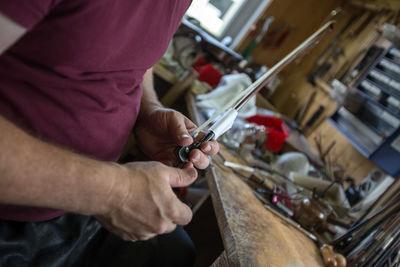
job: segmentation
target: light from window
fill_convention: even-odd
[[[246,0],[194,0],[187,12],[187,15],[196,19],[200,22],[201,26],[202,27],[215,36],[219,38],[231,21],[235,15],[239,10],[241,6]]]

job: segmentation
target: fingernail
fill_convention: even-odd
[[[194,168],[186,168],[188,169],[184,169],[189,176],[191,177],[195,177],[196,176],[196,172]]]
[[[211,146],[210,145],[206,145],[203,149],[204,152],[210,152],[211,150]]]
[[[199,161],[200,157],[200,153],[199,155],[198,153],[194,155],[192,159],[193,159],[194,163],[195,162]]]
[[[181,139],[189,138],[190,136],[187,134],[183,134],[179,137],[181,137]]]

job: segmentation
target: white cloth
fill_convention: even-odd
[[[234,74],[224,75],[221,80],[216,89],[207,94],[197,95],[197,107],[204,109],[215,109],[219,110],[223,107],[230,101],[241,91],[245,90],[252,82],[250,78],[244,73]],[[246,103],[246,104],[239,112],[239,117],[247,117],[255,115],[256,113],[255,96]]]

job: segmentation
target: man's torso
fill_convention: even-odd
[[[163,54],[185,11],[190,4],[190,0],[98,0],[94,1],[82,0],[63,0],[53,3],[52,9],[39,21],[33,22],[17,12],[27,12],[23,5],[34,5],[34,1],[12,1],[0,0],[0,11],[27,28],[32,28],[0,58],[0,114],[33,135],[48,141],[100,160],[115,161],[119,156],[138,115],[142,91],[140,85],[144,72],[154,64]],[[25,220],[24,212],[36,214],[38,209],[23,209],[18,209],[18,215],[11,218]],[[5,213],[0,205],[0,217],[9,218],[10,206]],[[28,217],[34,219],[45,219],[47,212],[40,218],[34,215]],[[50,0],[35,0],[41,2]]]

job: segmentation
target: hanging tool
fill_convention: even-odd
[[[267,18],[261,30],[258,34],[250,43],[246,48],[242,55],[246,59],[248,59],[257,45],[262,39],[267,32],[271,23],[274,21],[274,17],[270,17],[268,18]]]
[[[275,42],[273,43],[273,47],[275,48],[279,48],[288,37],[290,33],[294,31],[295,27],[294,25],[289,25],[279,36]]]
[[[313,126],[315,123],[320,117],[323,113],[325,109],[326,108],[322,105],[321,104],[315,112],[314,112],[310,118],[301,129],[302,132],[306,132],[309,128]]]
[[[294,59],[300,54],[311,48],[328,32],[332,30],[334,21],[330,21],[323,26],[279,62],[271,68],[252,84],[247,88],[241,92],[221,109],[192,133],[193,138],[196,138],[199,133],[207,127],[215,120],[217,120],[209,129],[207,133],[198,141],[188,146],[177,148],[177,156],[181,162],[189,162],[189,154],[192,150],[200,147],[202,143],[206,141],[215,140],[232,127],[233,123],[237,116],[239,110],[254,96],[278,73]]]

